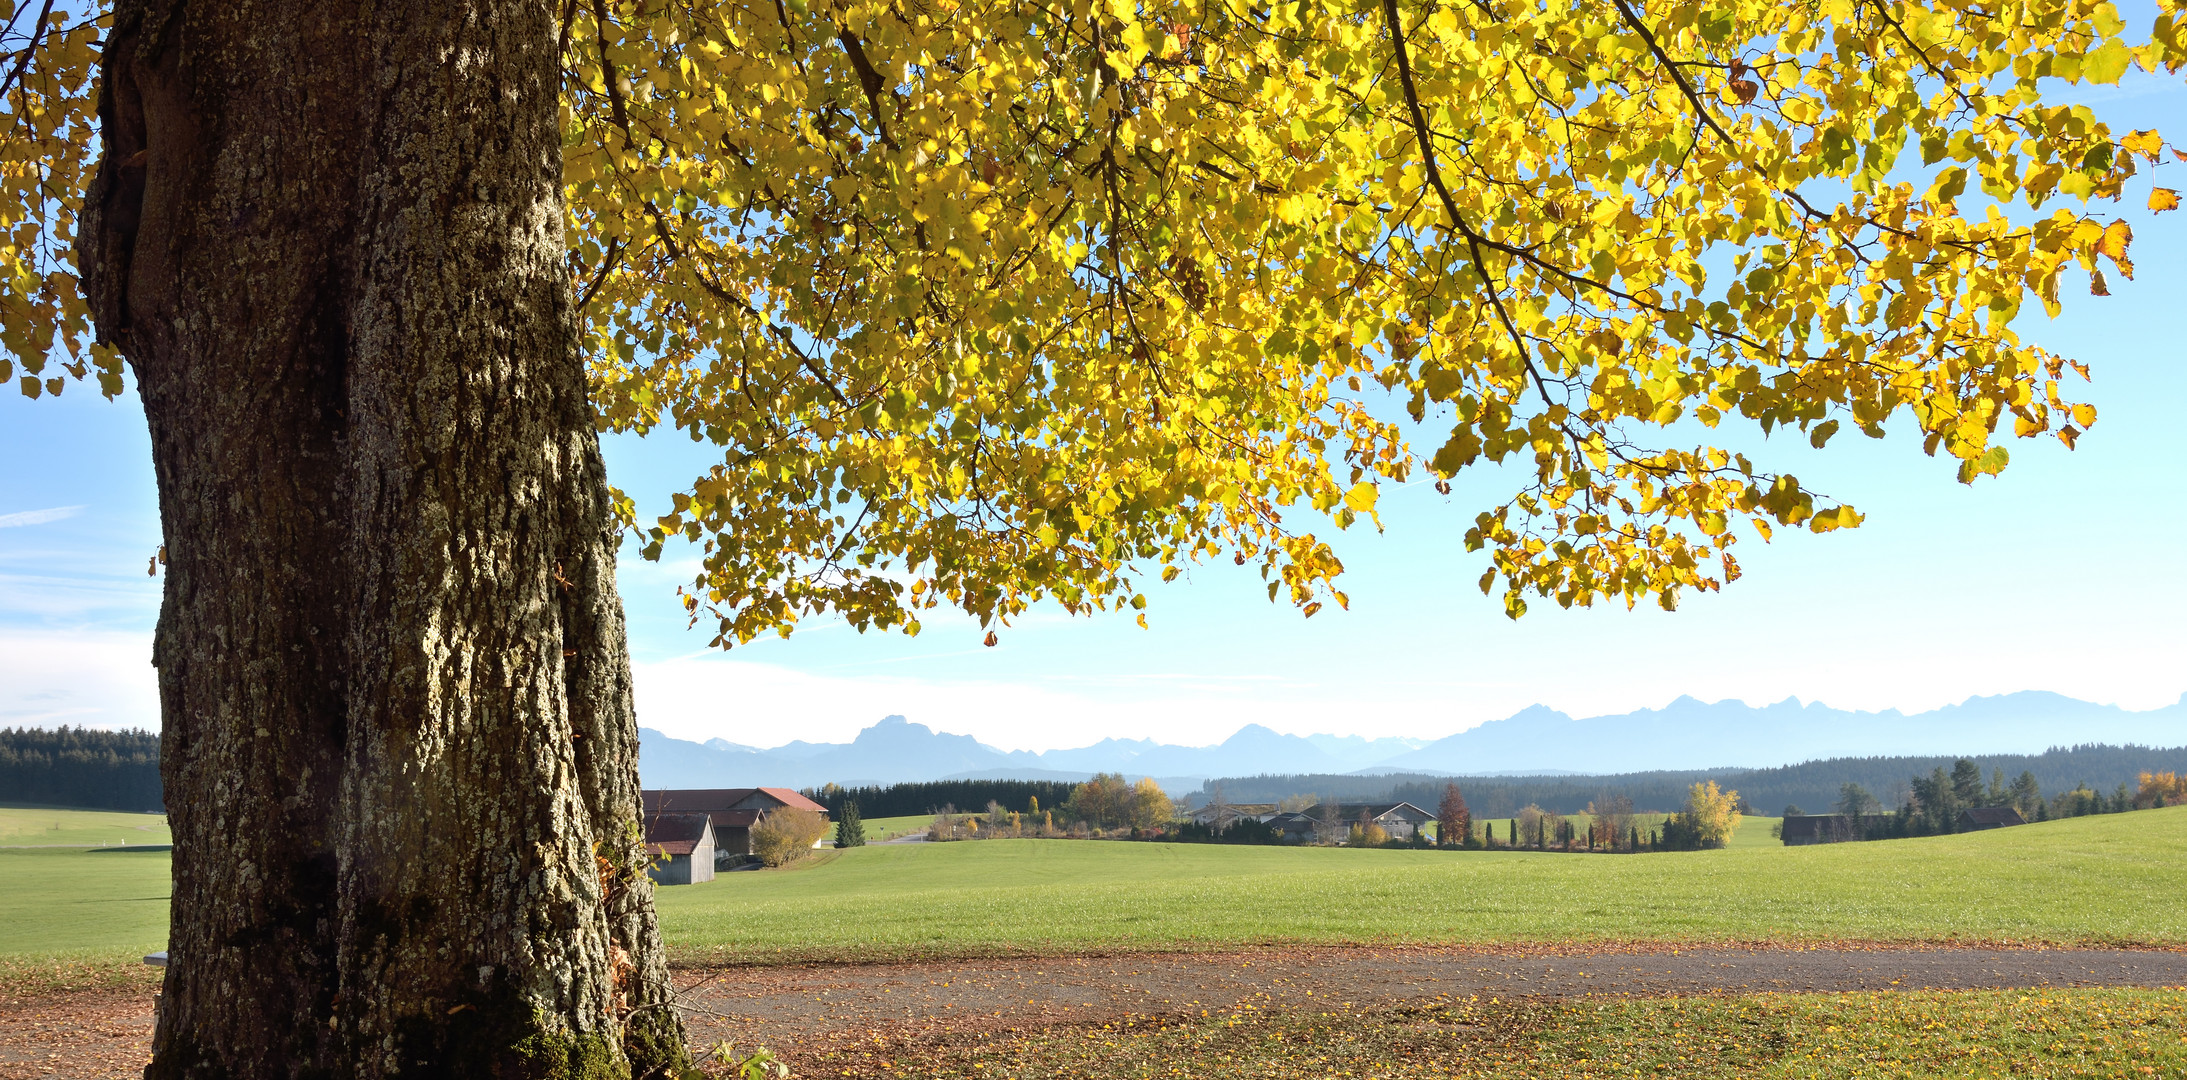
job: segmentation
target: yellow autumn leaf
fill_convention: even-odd
[[[1876,31],[1877,9],[1728,0],[1704,14],[1666,3],[1319,7],[937,0],[908,5],[606,0],[571,7],[563,57],[563,230],[596,414],[609,432],[691,435],[720,454],[683,492],[634,492],[617,507],[650,559],[683,542],[702,553],[690,607],[732,645],[826,611],[860,628],[911,629],[917,609],[948,604],[990,624],[1047,600],[1078,614],[1135,607],[1139,581],[1209,558],[1261,563],[1276,598],[1301,607],[1335,598],[1341,564],[1315,528],[1373,512],[1380,484],[1473,471],[1454,489],[1480,500],[1465,544],[1515,617],[1531,593],[1567,604],[1660,602],[1724,586],[1737,571],[1722,543],[1737,522],[1842,529],[1859,520],[1763,460],[1685,444],[1688,431],[1744,425],[1802,429],[1819,446],[1840,421],[1874,437],[1902,429],[1974,478],[2005,466],[1995,441],[2037,398],[2085,417],[2044,385],[2073,360],[2026,343],[2013,319],[2055,306],[2064,269],[2106,258],[2131,277],[2129,227],[2052,207],[2062,197],[2118,202],[2133,161],[2168,149],[2159,131],[2110,129],[2101,110],[2048,99],[2047,79],[2118,79],[2143,33],[2104,4],[1896,5],[1916,49]],[[68,237],[92,171],[102,7],[32,49],[6,107],[19,121],[0,180],[0,375],[39,398],[81,380],[119,392],[122,355],[93,345]],[[1983,87],[1980,109],[1919,87]],[[1882,182],[1917,164],[1938,169],[1931,184]],[[2010,222],[1988,208],[2017,200],[2039,212]],[[2151,211],[2177,208],[2176,191],[2155,188]],[[1451,424],[1415,447],[1416,422]]]
[[[2132,235],[2131,227],[2125,220],[2117,220],[2106,226],[2097,247],[2100,254],[2111,259],[2123,275],[2130,280],[2133,276],[2133,268],[2128,256]]]

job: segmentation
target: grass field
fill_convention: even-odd
[[[878,843],[894,837],[924,831],[934,819],[934,815],[918,815],[864,819],[864,829],[869,843]],[[832,841],[834,834],[832,826],[827,838]]]
[[[171,839],[165,816],[160,814],[109,812],[35,807],[22,804],[0,804],[0,847],[71,845],[75,846],[150,845],[169,844]]]
[[[1245,1006],[1188,1017],[1145,1017],[1106,1024],[1015,1028],[982,1037],[836,1051],[802,1063],[807,1075],[862,1077],[989,1076],[1025,1080],[1175,1077],[1193,1080],[1319,1080],[1326,1077],[1519,1079],[1660,1077],[1762,1080],[1846,1080],[1850,1078],[2168,1078],[2187,1076],[2187,993],[2137,990],[2056,990],[1785,995],[1551,1002],[1431,1001],[1414,1006],[1304,1011]]]
[[[95,960],[135,961],[147,952],[166,948],[170,857],[165,851],[119,851],[90,848],[39,848],[35,849],[0,849],[0,961]]]
[[[1957,836],[1798,848],[1767,843],[1766,819],[1749,819],[1733,847],[1725,851],[1631,856],[1266,847],[1032,840],[893,845],[823,852],[788,869],[726,874],[708,884],[661,889],[658,904],[672,953],[684,960],[874,959],[895,956],[1224,947],[1257,943],[1430,942],[1639,938],[1711,940],[1942,939],[2187,944],[2187,806]],[[0,961],[19,963],[59,958],[129,960],[163,946],[169,858],[165,853],[0,847]],[[145,815],[8,809],[0,817],[11,838],[61,835],[84,843],[166,841],[165,830],[145,833]]]
[[[1627,856],[1341,849],[1022,840],[879,846],[842,851],[782,870],[724,875],[711,883],[660,890],[659,905],[670,948],[683,959],[872,959],[889,956],[1218,947],[1256,943],[1435,942],[1566,939],[1820,940],[1964,938],[2019,941],[2187,943],[2187,806],[1944,837],[1793,848],[1748,844],[1721,851]]]

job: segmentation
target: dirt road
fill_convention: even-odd
[[[1191,1013],[1244,1001],[1307,1008],[1329,1003],[1367,1005],[1446,995],[1502,998],[2094,986],[2187,987],[2187,951],[1871,946],[1819,948],[1678,948],[1651,945],[1622,948],[1543,949],[1369,948],[1267,949],[1222,953],[679,970],[693,1043],[773,1046],[790,1060],[883,1034],[899,1041],[968,1030],[1087,1022],[1119,1016]],[[150,993],[88,992],[0,999],[0,1080],[84,1080],[137,1076],[145,1059],[151,1028]]]

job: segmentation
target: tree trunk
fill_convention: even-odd
[[[78,253],[101,333],[130,359],[149,419],[169,566],[154,655],[161,677],[164,779],[176,844],[170,959],[148,1077],[601,1077],[668,1072],[685,1055],[638,847],[637,737],[613,555],[616,542],[580,356],[563,239],[555,10],[542,0],[397,0],[375,4],[120,0],[104,58],[103,159],[87,201]]]

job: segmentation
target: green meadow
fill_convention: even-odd
[[[934,815],[918,815],[863,819],[864,830],[869,843],[877,843],[895,837],[924,832],[934,819]],[[827,838],[832,842],[835,833],[832,824]]]
[[[166,948],[171,857],[163,850],[120,850],[87,848],[0,848],[0,965],[13,961],[84,960],[136,960],[146,953]]]
[[[671,951],[681,962],[756,961],[1217,948],[1265,943],[1444,942],[1653,939],[1711,941],[1952,938],[2070,943],[2187,944],[2187,806],[1945,837],[1787,849],[1768,839],[1765,820],[1749,819],[1730,849],[1692,854],[1604,855],[1234,846],[1063,840],[1008,840],[884,845],[819,853],[786,869],[726,873],[708,884],[661,889],[658,904]],[[164,945],[169,858],[164,852],[0,846],[0,964],[18,966],[54,960],[128,961]],[[141,830],[146,815],[10,809],[0,819],[13,846],[58,834],[89,844],[167,839]]]
[[[65,809],[22,804],[0,805],[0,975],[8,975],[27,964],[57,961],[136,962],[143,954],[164,948],[167,932],[171,835],[164,815]]]
[[[2065,943],[2187,943],[2187,806],[1942,837],[1791,848],[1767,841],[1766,827],[1721,851],[1633,855],[1231,846],[1055,840],[1006,840],[874,846],[822,854],[784,869],[724,874],[708,884],[661,889],[658,902],[667,939],[680,960],[790,960],[1229,947],[1261,943],[1434,942],[1655,939],[1718,941],[1981,939]]]
[[[0,848],[35,846],[91,846],[164,845],[172,841],[164,814],[91,811],[18,804],[0,804]]]

